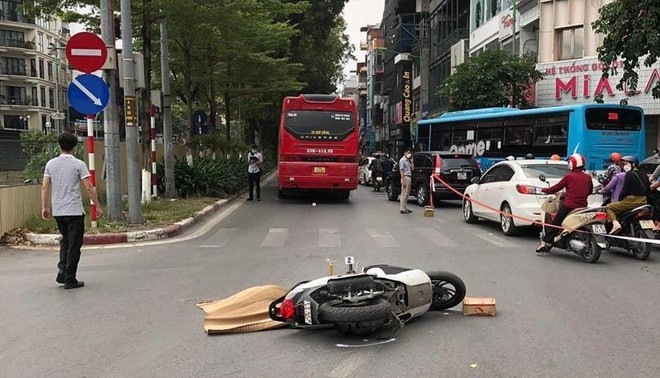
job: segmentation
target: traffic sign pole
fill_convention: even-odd
[[[95,162],[94,141],[94,132],[93,127],[94,115],[86,115],[87,125],[87,147],[89,163],[90,181],[93,187],[96,188]],[[91,225],[93,229],[97,229],[97,216],[96,205],[90,199],[90,213]]]
[[[155,198],[157,197],[157,168],[156,145],[156,114],[155,107],[153,104],[150,106],[151,130],[151,155],[152,173],[151,177],[152,191],[152,197]]]

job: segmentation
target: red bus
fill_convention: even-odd
[[[296,191],[328,191],[339,195],[343,199],[348,199],[351,190],[355,190],[358,185],[358,129],[356,103],[353,99],[339,97],[335,95],[303,94],[296,97],[285,97],[283,101],[279,135],[278,158],[278,197],[285,198],[288,193]]]

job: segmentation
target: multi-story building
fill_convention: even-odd
[[[368,153],[372,153],[384,148],[382,145],[385,138],[383,119],[383,97],[381,94],[382,80],[385,69],[384,64],[384,41],[381,35],[380,24],[362,26],[361,31],[366,33],[366,41],[361,43],[361,50],[366,51],[365,59],[366,67],[365,130],[365,134],[363,148]]]
[[[0,128],[11,130],[47,130],[62,131],[65,127],[65,114],[67,114],[66,88],[70,75],[62,49],[65,45],[70,34],[67,24],[58,19],[33,19],[22,13],[21,6],[23,0],[0,0]]]
[[[388,140],[383,150],[388,151],[391,155],[399,156],[404,148],[412,146],[414,109],[413,100],[413,59],[419,60],[419,56],[412,56],[413,47],[418,43],[420,36],[420,24],[425,15],[422,11],[422,0],[411,1],[403,0],[386,0],[381,25],[381,32],[385,42],[385,71],[381,93],[384,97],[383,110],[383,122],[385,126]]]
[[[599,9],[613,0],[540,0],[540,17],[539,49],[537,69],[546,74],[544,79],[537,83],[537,106],[551,106],[593,102],[600,94],[605,103],[619,103],[623,101],[643,108],[646,114],[647,134],[647,143],[646,150],[650,151],[660,144],[658,133],[660,126],[660,100],[653,100],[651,89],[660,79],[660,62],[651,67],[643,67],[638,70],[639,82],[636,95],[628,97],[627,92],[615,89],[622,74],[612,75],[608,78],[602,78],[602,64],[597,58],[597,49],[602,43],[604,36],[594,32],[591,23],[599,18]],[[622,63],[616,62],[615,67]]]
[[[469,12],[470,2],[463,0],[431,0],[428,20],[429,30],[429,63],[428,70],[429,74],[427,79],[429,84],[429,117],[435,117],[448,109],[448,100],[436,93],[445,80],[450,76],[452,68],[452,47],[463,40],[467,40],[469,31]]]
[[[513,11],[513,2],[509,0],[471,0],[469,47],[469,55],[473,56],[486,49],[504,49],[513,52],[517,55],[529,54],[536,56],[538,52],[539,12],[538,0],[517,0],[516,5],[516,13],[514,18]],[[512,44],[515,39],[515,46]],[[515,34],[515,38],[511,38]]]

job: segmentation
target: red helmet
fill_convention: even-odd
[[[613,152],[610,156],[611,161],[616,164],[617,164],[620,162],[622,155],[616,152]]]
[[[557,154],[553,154],[550,158],[550,160],[557,161],[561,160],[561,157]]]
[[[568,159],[568,166],[569,170],[573,171],[577,170],[582,169],[584,168],[586,164],[586,160],[584,156],[576,153],[571,155]]]

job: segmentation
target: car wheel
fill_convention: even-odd
[[[519,232],[519,228],[515,226],[512,216],[506,216],[500,213],[500,221],[501,229],[504,235],[509,236],[515,235]],[[512,212],[509,204],[505,202],[501,207],[501,212],[512,214]]]
[[[470,197],[466,197],[463,202],[463,214],[465,222],[470,224],[477,223],[478,219],[474,214],[472,208],[472,201],[468,198]]]
[[[418,185],[416,197],[417,199],[417,204],[420,206],[427,206],[429,203],[429,196],[428,189],[425,184],[422,183]]]
[[[397,201],[398,194],[395,189],[393,183],[389,182],[388,183],[386,189],[387,196],[388,200],[393,201]]]

